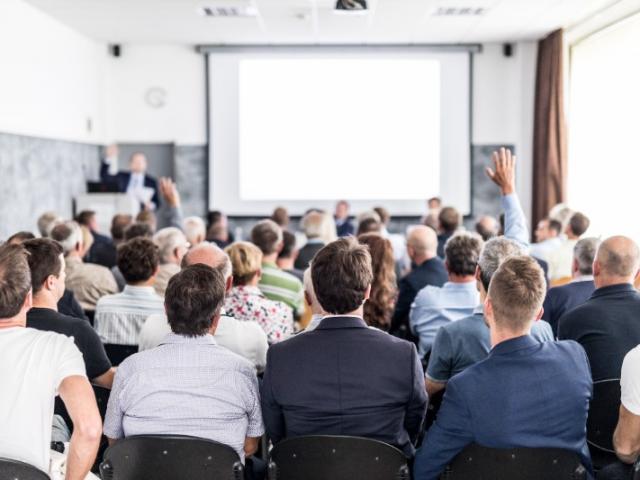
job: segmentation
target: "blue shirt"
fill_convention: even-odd
[[[447,282],[441,287],[427,286],[418,293],[412,305],[409,317],[411,330],[419,339],[419,352],[422,357],[431,350],[431,346],[438,331],[442,326],[471,315],[479,302],[479,296],[475,280],[464,283],[457,283]]]
[[[517,194],[513,193],[511,194],[502,196],[502,205],[504,212],[504,237],[515,241],[527,247],[529,246],[529,231],[527,225],[527,221],[520,203]]]
[[[490,331],[485,321],[481,304],[475,310],[473,315],[442,327],[437,333],[432,346],[426,377],[430,380],[442,383],[448,382],[450,378],[483,359],[487,357],[491,349],[490,336]],[[545,321],[540,320],[532,323],[531,336],[540,342],[553,341],[552,327]]]

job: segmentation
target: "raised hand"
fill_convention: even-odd
[[[159,185],[159,190],[162,197],[170,207],[180,207],[180,196],[176,186],[174,182],[170,178],[166,177],[161,177]]]
[[[492,153],[492,159],[495,170],[488,166],[485,171],[487,175],[495,184],[499,186],[503,195],[507,195],[515,192],[515,172],[516,156],[512,154],[510,150],[503,147]]]

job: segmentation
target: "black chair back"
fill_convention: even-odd
[[[584,480],[588,479],[586,470],[582,465],[579,456],[574,452],[562,449],[548,448],[524,448],[498,449],[483,447],[473,443],[457,455],[441,476],[441,480],[514,480]]]
[[[615,453],[613,445],[613,434],[618,421],[621,394],[620,379],[610,379],[594,382],[593,387],[593,396],[590,405],[587,423],[587,439],[591,450],[596,449],[613,454]]]
[[[189,480],[194,479],[243,480],[244,468],[236,451],[229,446],[206,439],[175,435],[143,435],[130,437],[117,442],[106,450],[100,470],[102,480]]]
[[[429,397],[429,401],[425,418],[425,423],[424,428],[426,432],[435,421],[438,412],[442,403],[443,397],[444,397],[445,389],[442,389]]]
[[[0,480],[49,480],[50,478],[47,474],[32,465],[11,459],[0,458]]]
[[[123,345],[111,344],[104,344],[105,351],[109,359],[113,366],[117,366],[121,363],[128,357],[138,352],[138,346]]]
[[[357,479],[376,480],[409,480],[410,474],[406,456],[399,449],[379,441],[365,438],[344,436],[301,436],[282,441],[273,448],[269,465],[269,480],[353,480]]]
[[[640,459],[636,461],[633,467],[633,475],[632,479],[635,480],[640,480]]]

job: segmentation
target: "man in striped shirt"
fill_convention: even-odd
[[[251,240],[263,253],[262,274],[259,284],[259,288],[266,297],[272,300],[283,302],[292,308],[296,318],[302,315],[304,311],[304,291],[302,283],[298,278],[280,269],[276,263],[277,257],[283,246],[283,233],[281,227],[271,220],[264,220],[257,223],[251,231]]]
[[[95,315],[95,328],[104,343],[122,345],[138,345],[139,332],[147,317],[154,314],[164,314],[164,307],[162,298],[155,293],[153,286],[158,271],[159,259],[158,247],[149,239],[140,237],[130,240],[118,248],[117,257],[117,264],[126,281],[126,285],[122,293],[102,297],[98,302]]]

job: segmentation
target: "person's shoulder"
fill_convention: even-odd
[[[50,349],[56,351],[68,351],[69,349],[78,351],[76,345],[71,337],[59,332],[47,330],[39,330],[32,328],[26,328],[21,333],[23,338],[33,342],[37,347],[38,351],[42,354],[44,350]],[[45,353],[45,355],[49,355],[51,353]]]
[[[549,342],[545,342],[541,344],[541,348],[549,353],[549,354],[564,355],[583,357],[586,355],[584,348],[575,340],[565,339],[567,340],[561,340]]]
[[[431,285],[427,285],[418,292],[415,299],[416,302],[421,304],[421,306],[437,305],[442,293],[442,287],[439,287]]]
[[[96,303],[96,312],[99,308],[103,308],[119,301],[123,296],[123,292],[118,292],[120,293],[109,294],[101,296]]]

